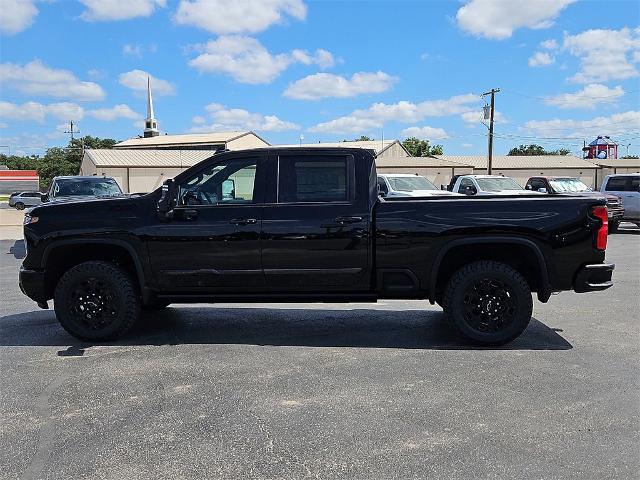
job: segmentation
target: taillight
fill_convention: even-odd
[[[603,206],[596,206],[598,207],[593,207],[592,212],[595,217],[601,220],[601,225],[597,232],[596,243],[596,248],[603,251],[606,250],[608,235],[608,215],[607,208]]]

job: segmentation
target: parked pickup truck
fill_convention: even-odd
[[[516,181],[511,178],[498,175],[459,175],[453,177],[448,188],[449,191],[467,195],[489,196],[502,195],[526,195],[531,196],[532,192],[524,190]],[[537,195],[537,192],[532,193]]]
[[[430,180],[425,177],[414,174],[403,174],[389,173],[387,174],[378,174],[377,179],[380,196],[387,197],[414,197],[437,196],[456,196],[460,194],[438,189]]]
[[[563,193],[569,193],[581,195],[599,195],[590,188],[579,179],[574,177],[546,176],[536,176],[529,178],[525,185],[525,189],[542,193],[554,194]],[[615,233],[618,229],[620,223],[623,219],[625,213],[622,198],[616,195],[606,193],[608,218],[608,229],[609,233]]]
[[[211,302],[371,302],[380,299],[426,299],[441,306],[450,322],[472,342],[495,345],[511,341],[523,332],[532,317],[532,291],[545,303],[553,292],[568,290],[582,292],[609,289],[614,265],[604,263],[607,238],[606,199],[542,195],[480,197],[380,198],[378,192],[374,151],[354,148],[272,148],[219,153],[164,182],[160,189],[143,196],[45,204],[35,207],[25,217],[24,235],[27,253],[20,271],[20,289],[45,309],[52,298],[58,320],[69,333],[84,340],[99,341],[121,336],[135,324],[141,309],[161,308],[170,303]]]

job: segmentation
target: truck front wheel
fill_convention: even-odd
[[[521,274],[507,264],[493,261],[479,261],[468,264],[456,272],[448,282],[443,300],[443,307],[445,315],[465,337],[474,342],[485,345],[500,345],[510,342],[521,334],[526,328],[531,318],[533,306],[532,296],[528,283]]]
[[[125,271],[113,264],[101,261],[88,261],[72,267],[62,277],[55,288],[54,305],[57,319],[65,330],[78,339],[89,341],[104,341],[114,339],[126,333],[135,323],[139,316],[140,308],[140,300],[133,281]]]

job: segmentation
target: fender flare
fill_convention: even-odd
[[[437,279],[441,264],[446,255],[454,248],[465,245],[488,244],[502,244],[506,243],[524,246],[534,253],[538,262],[538,266],[542,276],[541,283],[542,287],[537,294],[539,300],[544,303],[549,299],[552,289],[549,279],[549,275],[547,267],[547,263],[543,253],[538,245],[531,240],[525,238],[506,236],[497,237],[493,236],[481,236],[472,238],[459,239],[446,243],[441,249],[435,259],[431,269],[429,288],[429,300],[435,300],[435,296]]]
[[[41,263],[41,267],[46,269],[48,258],[51,252],[57,248],[72,245],[84,245],[88,244],[103,245],[110,245],[122,248],[129,254],[133,261],[136,272],[137,278],[141,291],[144,291],[145,283],[145,275],[139,255],[131,244],[123,240],[115,239],[86,239],[79,238],[75,239],[67,239],[57,240],[46,246],[43,252]]]

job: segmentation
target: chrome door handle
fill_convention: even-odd
[[[341,216],[343,217],[339,217],[335,218],[335,222],[341,224],[347,224],[358,223],[362,221],[362,217],[352,216]]]
[[[257,219],[248,218],[250,219],[242,218],[238,218],[234,219],[231,219],[229,223],[241,226],[251,224],[255,224],[257,223]]]

